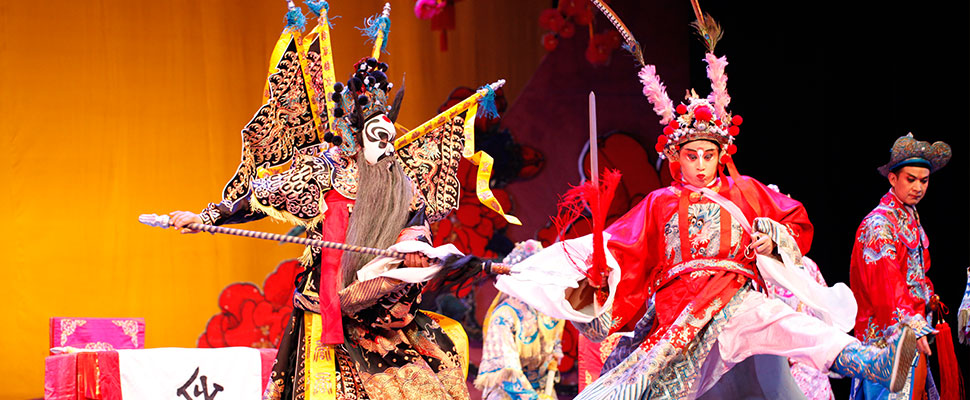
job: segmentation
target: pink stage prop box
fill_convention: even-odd
[[[51,317],[50,322],[50,348],[61,347],[70,347],[82,349],[99,350],[144,349],[145,323],[143,318],[79,318]]]

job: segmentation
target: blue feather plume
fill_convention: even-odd
[[[335,19],[340,17],[330,15],[330,10],[328,2],[324,0],[305,0],[304,2],[307,6],[316,16],[318,18],[322,15],[322,11],[326,11],[328,15],[327,21],[330,29],[333,29],[334,26],[332,22]]]
[[[311,11],[318,17],[322,15],[322,11],[325,10],[329,13],[329,4],[324,0],[305,0],[304,2]]]
[[[371,43],[377,40],[378,33],[383,33],[383,40],[381,48],[381,52],[386,53],[386,49],[388,42],[391,22],[389,17],[385,17],[380,13],[366,19],[364,28],[357,27],[357,29],[361,31],[363,36],[368,38],[367,43]]]
[[[298,7],[290,10],[286,14],[286,29],[291,30],[298,30],[302,32],[305,28],[306,22],[306,18]]]
[[[493,118],[499,117],[499,116],[495,102],[495,91],[488,85],[479,88],[479,90],[484,89],[488,92],[478,101],[479,105],[476,117]]]

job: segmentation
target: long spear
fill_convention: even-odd
[[[184,228],[211,233],[216,233],[298,244],[309,246],[356,252],[399,259],[404,259],[407,253],[404,253],[386,249],[380,249],[347,244],[272,233],[224,227],[198,223],[188,223]],[[169,215],[143,214],[138,218],[141,223],[151,226],[165,228],[173,227]],[[511,269],[509,265],[501,263],[494,263],[489,260],[481,260],[483,271],[492,274],[509,274]]]

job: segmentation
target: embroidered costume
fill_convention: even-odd
[[[914,329],[918,338],[932,333],[929,305],[934,294],[933,285],[925,273],[930,268],[929,241],[920,223],[916,207],[904,204],[891,189],[881,199],[878,206],[864,218],[856,233],[851,260],[851,285],[859,306],[855,324],[855,336],[866,344],[885,346],[886,336],[904,324]],[[925,167],[935,172],[950,159],[950,147],[941,141],[934,144],[916,141],[911,135],[899,137],[893,147],[891,161],[878,170],[885,176],[897,169],[908,165]],[[940,398],[925,360],[919,361],[919,355],[913,363],[914,370],[918,365],[925,369],[925,387],[914,388],[916,374],[911,374],[902,393],[890,393],[884,387],[869,381],[853,380],[852,398],[865,399],[910,399],[914,391],[926,393],[931,398]]]
[[[488,181],[491,161],[487,154],[474,152],[474,120],[480,103],[487,112],[495,91],[504,81],[484,87],[464,101],[409,132],[395,124],[403,89],[392,104],[387,97],[393,86],[387,79],[388,64],[377,61],[388,40],[390,4],[368,21],[364,34],[374,41],[373,53],[354,64],[353,73],[345,85],[335,81],[326,1],[306,1],[319,20],[307,36],[302,36],[303,12],[289,1],[288,24],[274,50],[262,106],[243,130],[243,158],[223,192],[222,202],[209,204],[199,215],[203,223],[215,225],[242,223],[268,216],[303,227],[310,238],[370,247],[391,248],[404,253],[419,251],[431,258],[443,259],[459,253],[453,247],[431,248],[430,225],[458,206],[457,165],[462,157],[482,164],[478,175]],[[377,259],[350,252],[308,246],[301,260],[307,269],[297,277],[293,311],[279,347],[264,399],[467,399],[467,338],[458,324],[438,315],[417,310],[423,288],[442,265],[425,268],[396,268],[401,260]],[[486,184],[477,189],[482,201],[514,223],[516,218],[503,214]],[[399,128],[407,133],[396,137]]]
[[[544,399],[549,400],[557,398],[554,387],[558,364],[563,356],[561,340],[565,322],[542,314],[522,301],[499,292],[486,316],[483,337],[482,359],[475,385],[483,391],[483,400],[511,400]],[[507,264],[514,264],[540,250],[542,245],[536,241],[530,240],[516,245],[515,249],[502,261]]]
[[[623,329],[626,324],[639,321],[632,331],[644,339],[640,342],[622,339],[604,367],[603,375],[583,392],[584,398],[623,397],[631,394],[651,398],[692,398],[704,393],[732,366],[755,354],[772,354],[792,358],[818,370],[827,370],[834,359],[852,340],[837,329],[825,324],[755,290],[753,286],[760,276],[753,255],[744,251],[751,242],[738,220],[720,205],[676,182],[672,186],[654,192],[606,231],[610,234],[608,248],[623,272],[611,311],[600,316],[602,322],[608,313],[609,325],[601,325],[596,321],[580,330],[593,340]],[[810,246],[812,228],[801,204],[765,187],[753,179],[744,177],[744,183],[755,190],[759,214],[748,208],[738,183],[723,177],[717,193],[748,211],[742,215],[758,215],[764,223],[777,229],[778,242],[790,241],[800,249]],[[770,343],[759,343],[765,336],[779,339]],[[646,310],[647,301],[654,298],[651,313]],[[708,360],[711,372],[701,368]],[[681,246],[684,235],[688,246]],[[689,226],[684,233],[679,226]],[[722,226],[729,226],[725,235]]]
[[[958,311],[958,336],[960,343],[967,344],[967,339],[970,334],[970,308],[970,267],[967,268],[967,283],[964,296]]]
[[[834,395],[827,373],[794,359],[789,360],[791,374],[796,384],[808,400],[823,400],[832,399]],[[782,301],[797,311],[806,313],[814,317],[821,317],[810,309],[789,291],[780,286],[768,284],[767,289],[771,296]],[[805,256],[802,260],[806,273],[820,285],[827,286],[825,279],[814,262]],[[767,187],[773,188],[771,184]]]
[[[674,107],[652,65],[644,65],[640,73],[646,95],[665,126],[655,149],[669,159],[674,182],[668,187],[654,191],[605,231],[609,295],[578,311],[565,298],[565,290],[586,281],[594,251],[590,235],[557,243],[513,267],[513,275],[499,277],[497,287],[551,316],[572,320],[583,335],[596,342],[615,332],[633,331],[619,341],[598,379],[584,389],[576,399],[692,399],[707,393],[733,367],[753,356],[785,369],[790,358],[817,370],[849,376],[867,376],[897,390],[906,373],[892,368],[901,362],[908,365],[915,352],[915,337],[910,329],[892,339],[894,346],[884,350],[864,346],[846,333],[851,328],[856,308],[851,293],[843,283],[828,287],[818,284],[806,271],[804,254],[810,247],[813,229],[802,204],[736,172],[731,156],[742,119],[726,111],[730,100],[726,90],[725,59],[711,54],[719,31],[710,17],[697,14],[709,52],[706,57],[713,94],[704,99],[691,92],[685,102]],[[728,178],[721,169],[707,187],[692,187],[681,175],[679,160],[682,145],[700,140],[716,143],[720,161],[732,174]],[[761,390],[779,397],[800,396],[801,390],[792,382],[790,372],[756,385],[737,385],[744,390]],[[785,289],[817,317],[798,311],[762,290],[768,284]],[[597,1],[593,1],[623,33],[633,54],[642,62],[639,47],[609,8]],[[759,255],[749,248],[754,233],[766,235],[775,246],[772,255]],[[749,393],[734,392],[737,398]]]

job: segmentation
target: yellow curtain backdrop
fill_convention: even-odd
[[[48,318],[54,316],[95,317],[145,317],[147,347],[193,347],[208,318],[219,311],[216,305],[221,289],[235,281],[260,283],[280,261],[300,255],[300,247],[204,234],[182,235],[137,224],[138,213],[199,210],[208,202],[216,201],[239,160],[240,130],[259,106],[269,54],[284,23],[284,0],[56,1],[0,1],[0,146],[5,153],[0,162],[0,193],[3,199],[0,259],[6,284],[0,295],[4,331],[0,336],[1,399],[18,399],[43,397],[43,360],[48,352]],[[407,96],[399,123],[412,127],[433,116],[451,89],[460,85],[477,86],[505,77],[510,99],[524,86],[542,55],[537,16],[549,3],[508,0],[463,0],[456,4],[456,29],[449,33],[449,51],[438,51],[438,33],[430,31],[428,22],[414,18],[412,1],[394,1],[389,49],[390,78],[399,86],[406,72]],[[346,80],[352,63],[369,52],[355,27],[382,8],[383,1],[335,0],[330,2],[334,19],[333,39],[338,80]],[[246,227],[284,233],[289,227],[265,221]]]

